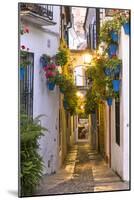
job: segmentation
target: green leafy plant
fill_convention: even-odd
[[[113,56],[112,58],[108,58],[105,63],[105,66],[108,67],[113,68],[111,69],[116,69],[118,65],[121,65],[122,64],[122,60],[117,57],[118,56]]]
[[[102,55],[95,54],[93,57],[93,58],[90,65],[89,65],[87,69],[86,74],[88,78],[91,89],[92,87],[92,92],[96,94],[96,96],[98,99],[99,100],[104,95],[105,91],[106,84],[104,70],[103,68],[106,58]]]
[[[20,67],[26,67],[31,64],[30,60],[29,62],[27,58],[28,56],[28,52],[26,51],[22,51],[21,49],[20,54]]]
[[[78,96],[77,98],[76,91],[75,93],[71,92],[70,93],[66,93],[64,96],[64,99],[67,105],[67,111],[70,112],[71,115],[78,113],[77,112]]]
[[[122,25],[126,23],[129,23],[130,21],[130,15],[129,11],[125,10],[125,11],[116,10],[113,17],[115,21],[120,21],[118,22]]]
[[[93,92],[91,88],[90,90],[88,90],[86,94],[85,107],[85,112],[86,114],[90,114],[94,113],[97,108],[98,104],[97,99],[97,97]]]
[[[67,78],[65,75],[57,73],[56,78],[55,76],[55,81],[56,85],[58,85],[60,89],[61,92],[65,93],[67,89],[68,85],[66,84],[68,83]]]
[[[109,20],[108,20],[104,22],[100,30],[100,35],[99,39],[100,37],[100,42],[106,42],[108,44],[113,43],[110,33],[113,31],[117,33],[119,33],[121,28],[121,24],[119,20],[117,20],[114,18]]]
[[[56,55],[56,64],[61,65],[59,66],[64,66],[68,61],[68,54],[66,50],[67,49],[60,49]]]
[[[47,129],[43,127],[39,124],[39,118],[42,116],[39,116],[33,120],[32,118],[28,116],[23,112],[21,112],[20,119],[20,165],[20,174],[21,192],[21,196],[31,196],[35,190],[39,182],[42,175],[43,167],[44,166],[43,161],[41,157],[38,152],[39,147],[38,140],[40,137],[44,135],[44,131],[47,131]]]

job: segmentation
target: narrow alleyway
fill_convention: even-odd
[[[57,174],[46,176],[44,176],[36,194],[36,195],[40,194],[41,195],[56,194],[75,193],[90,192],[103,191],[122,190],[126,190],[129,188],[127,183],[122,181],[119,176],[114,173],[111,169],[109,169],[107,165],[101,156],[94,150],[90,147],[88,143],[78,143],[72,147],[66,159],[64,166]]]

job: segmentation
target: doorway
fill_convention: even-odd
[[[88,118],[82,118],[78,117],[78,126],[77,137],[77,141],[80,142],[88,142],[89,138],[89,122]]]

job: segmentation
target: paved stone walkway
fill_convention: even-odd
[[[61,170],[57,173],[53,175],[45,176],[44,176],[38,189],[36,195],[60,194],[73,193],[81,193],[88,192],[122,190],[128,190],[129,186],[127,182],[123,182],[111,169],[109,169],[107,165],[100,155],[94,150],[89,147],[89,144],[85,143],[80,143],[78,144],[73,146],[69,153],[66,159],[65,164]]]

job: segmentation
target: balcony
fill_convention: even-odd
[[[54,25],[57,23],[53,21],[53,6],[47,5],[36,4],[26,3],[20,3],[20,15],[21,19],[26,21],[30,22],[39,26],[43,26]]]

